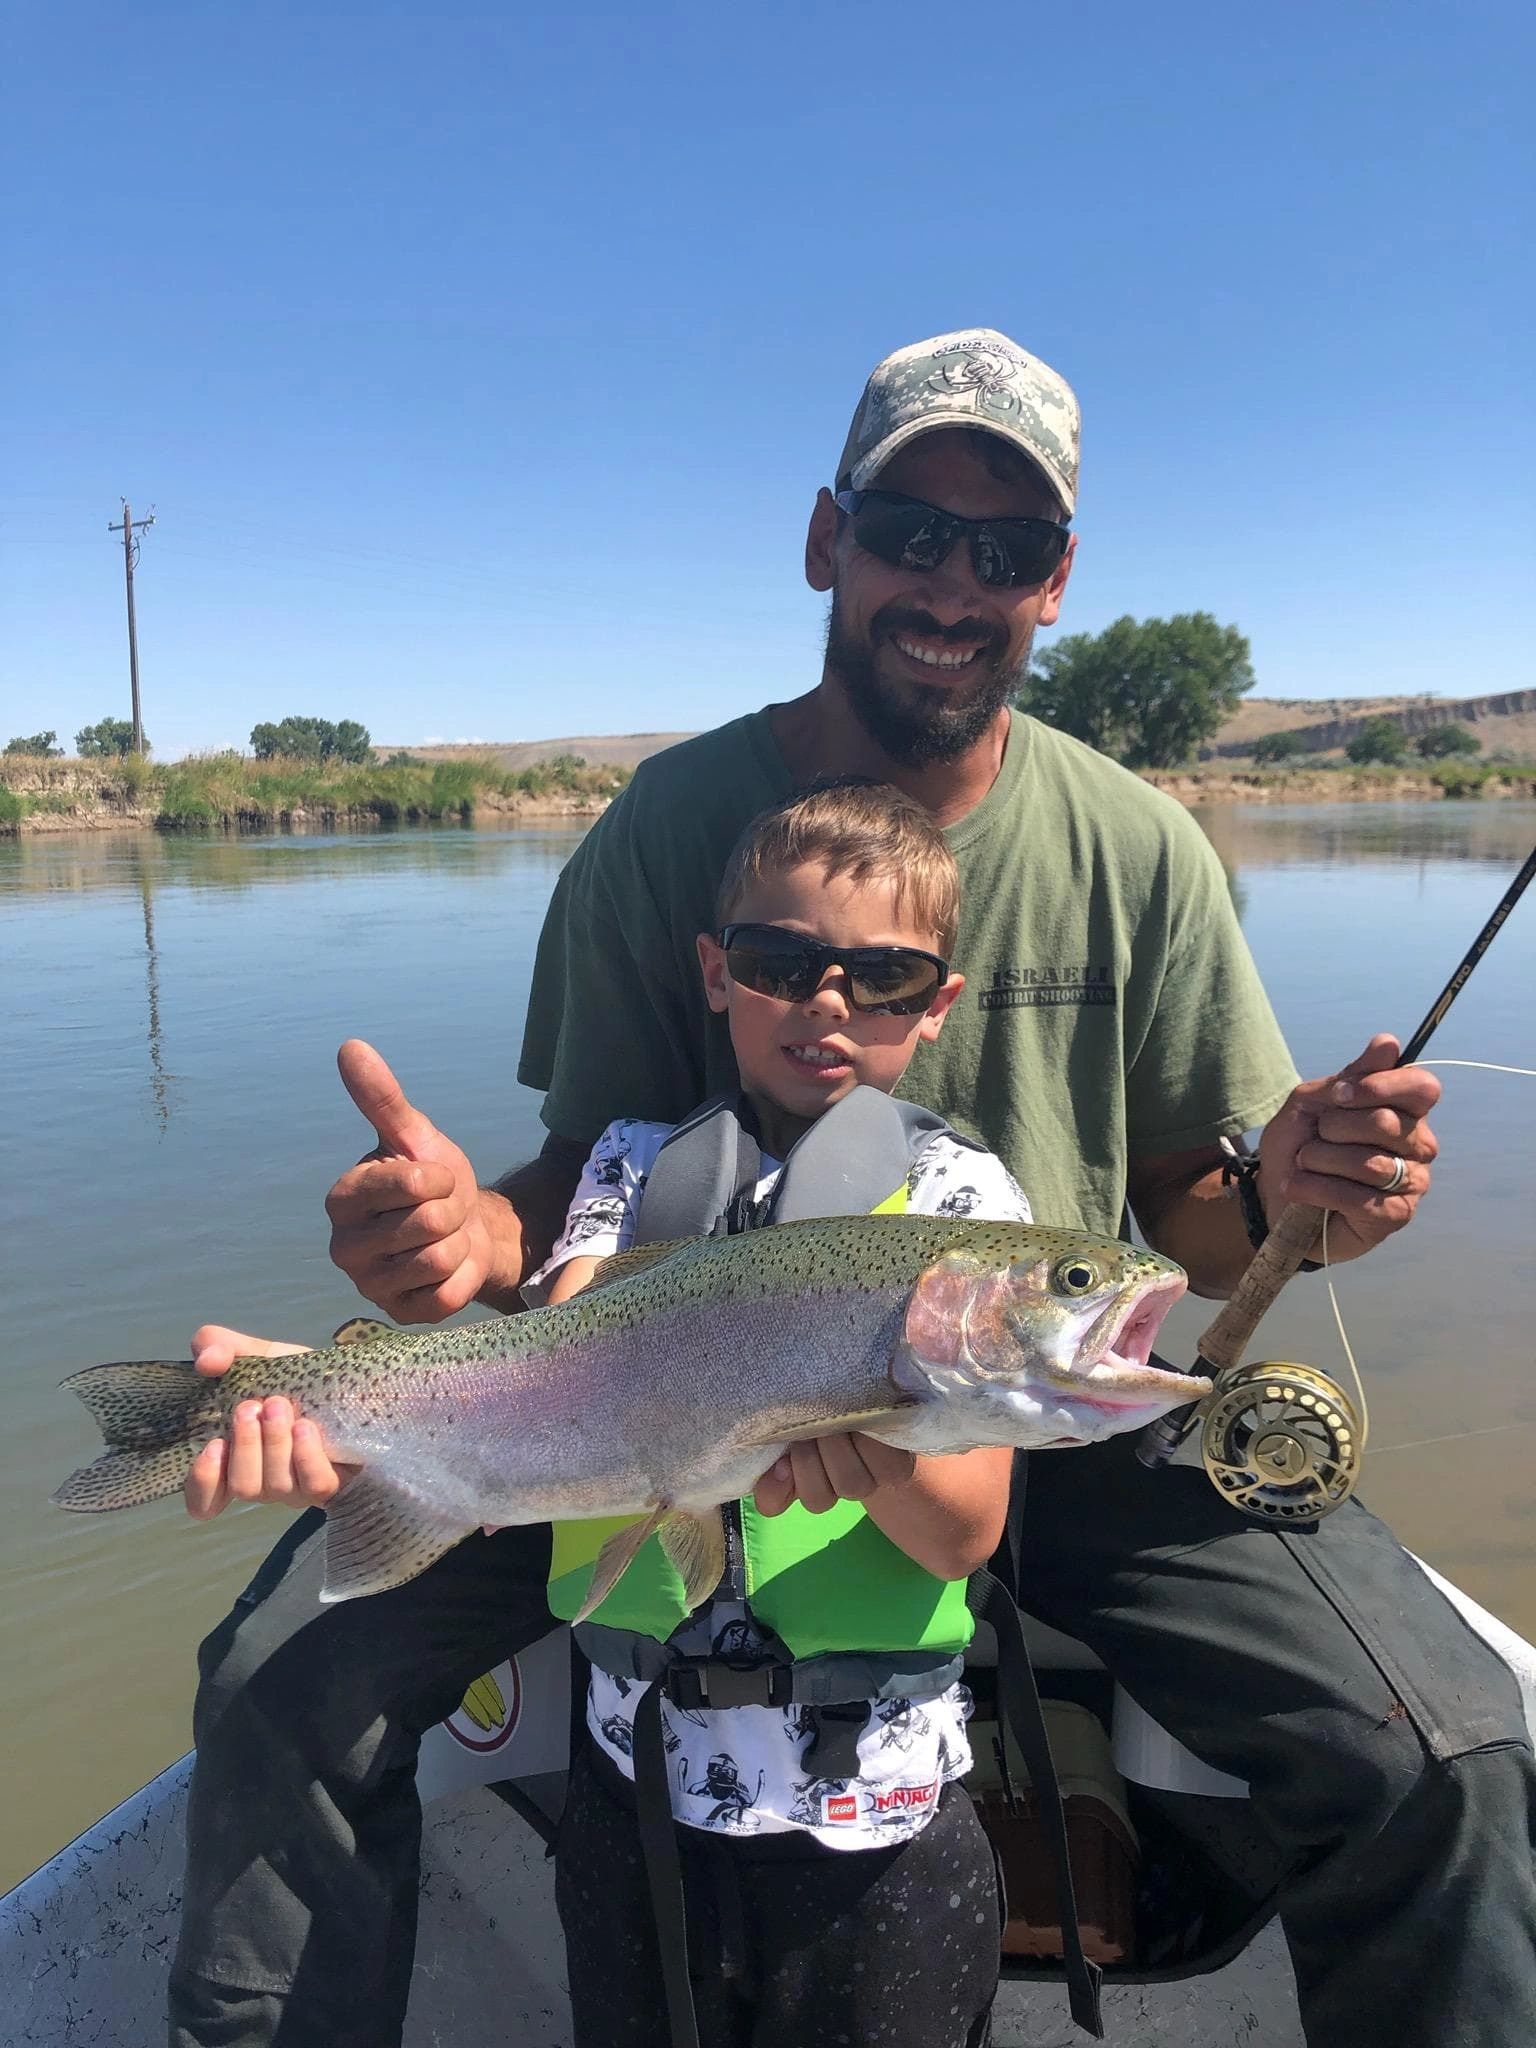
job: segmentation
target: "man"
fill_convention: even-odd
[[[966,903],[956,961],[969,986],[942,1039],[912,1063],[907,1090],[989,1144],[1030,1187],[1040,1217],[1115,1230],[1127,1203],[1150,1241],[1185,1265],[1198,1292],[1226,1294],[1251,1254],[1242,1208],[1221,1181],[1218,1139],[1263,1126],[1257,1194],[1268,1212],[1293,1199],[1331,1210],[1330,1257],[1356,1257],[1406,1224],[1428,1185],[1436,1082],[1379,1037],[1341,1074],[1298,1085],[1238,930],[1219,866],[1187,816],[1112,764],[1009,710],[1036,628],[1057,618],[1072,566],[1079,415],[1066,383],[1004,337],[983,329],[916,344],[877,367],[809,528],[806,578],[832,599],[823,676],[813,691],[648,761],[563,872],[540,943],[520,1077],[545,1091],[546,1148],[496,1189],[478,1189],[465,1155],[410,1105],[371,1048],[343,1048],[343,1077],[381,1141],[332,1191],[333,1255],[367,1296],[402,1321],[435,1321],[476,1298],[505,1307],[554,1236],[590,1140],[617,1113],[672,1120],[732,1077],[727,1044],[696,1025],[692,952],[724,854],[748,817],[816,775],[865,773],[907,789],[948,828]],[[1150,1711],[1208,1761],[1246,1779],[1288,1866],[1280,1897],[1310,2042],[1492,2047],[1526,2041],[1536,2000],[1536,1904],[1529,1821],[1536,1788],[1516,1687],[1372,1518],[1352,1504],[1305,1536],[1244,1522],[1193,1469],[1146,1473],[1124,1443],[1031,1460],[1025,1512],[1025,1604],[1088,1641]],[[175,1972],[176,2043],[354,2041],[395,2038],[414,1905],[413,1742],[466,1676],[540,1631],[539,1531],[468,1543],[349,1633],[347,1680],[326,1681],[348,1609],[316,1613],[313,1543],[288,1543],[205,1651],[186,1929]],[[194,1512],[216,1512],[228,1496],[322,1503],[337,1482],[311,1433],[278,1403],[244,1413],[188,1483]],[[204,1369],[228,1362],[229,1333],[206,1332]],[[1433,1949],[1418,1930],[1426,1886],[1440,1910]],[[282,1833],[251,1817],[264,1803],[288,1816]]]

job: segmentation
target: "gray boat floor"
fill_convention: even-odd
[[[184,1759],[143,1789],[0,1903],[0,2048],[143,2048],[160,2038],[166,1978],[180,1906],[183,1819],[190,1759]],[[474,2048],[501,2041],[522,2048],[569,2048],[562,1944],[543,1847],[494,1795],[477,1786],[435,1801],[426,1810],[421,1922],[406,2048]],[[1214,1975],[1162,1986],[1109,1986],[1105,2000],[1107,2039],[1124,2048],[1302,2048],[1290,1970],[1278,1929],[1272,1923],[1239,1959]],[[996,2048],[1070,2048],[1081,2040],[1055,1987],[1012,1984],[1001,1990],[994,2036]]]

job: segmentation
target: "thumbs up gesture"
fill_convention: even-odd
[[[490,1273],[493,1248],[473,1170],[467,1156],[411,1104],[378,1051],[354,1038],[341,1046],[337,1063],[347,1092],[377,1133],[378,1145],[335,1183],[325,1201],[332,1228],[330,1256],[366,1298],[402,1324],[439,1322],[474,1299]]]

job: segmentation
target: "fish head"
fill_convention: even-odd
[[[1026,1445],[1090,1443],[1138,1427],[1211,1391],[1209,1380],[1172,1371],[1151,1362],[1152,1348],[1163,1319],[1187,1286],[1183,1269],[1152,1251],[1089,1234],[1021,1226],[995,1250],[971,1247],[946,1251],[920,1273],[909,1297],[893,1377],[902,1391],[921,1400],[963,1400],[977,1414],[977,1427],[996,1431],[980,1441]]]

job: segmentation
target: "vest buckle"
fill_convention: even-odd
[[[751,1705],[784,1708],[793,1703],[793,1669],[781,1663],[742,1665],[716,1659],[695,1659],[671,1664],[659,1681],[667,1697],[680,1708],[696,1710],[711,1709],[719,1710]]]

